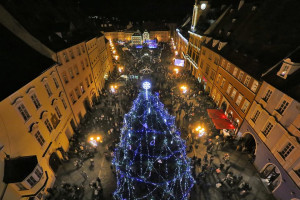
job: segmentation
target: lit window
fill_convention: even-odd
[[[44,85],[46,90],[49,97],[52,96],[52,92],[48,83],[45,83]]]
[[[222,61],[221,65],[224,69],[225,65],[225,60],[223,58]]]
[[[277,110],[278,113],[283,114],[283,113],[286,109],[289,104],[285,99],[281,104],[279,108]]]
[[[270,90],[268,90],[265,95],[266,96],[262,98],[265,102],[269,102],[268,101],[272,93],[272,91]]]
[[[251,89],[253,92],[257,92],[256,91],[258,87],[258,81],[254,81],[252,85]]]
[[[268,123],[262,132],[265,136],[267,136],[273,127],[273,126],[269,121]]]
[[[37,131],[34,135],[36,139],[42,147],[45,142],[44,138],[43,137],[40,132],[41,131]]]
[[[222,74],[218,74],[218,76],[216,82],[218,83],[220,81],[221,75]]]
[[[250,119],[255,123],[260,114],[260,111],[257,110],[253,117]]]
[[[284,159],[290,154],[295,147],[289,142],[284,148],[281,152],[278,153],[282,156],[283,160]]]
[[[38,109],[42,106],[41,105],[36,95],[37,94],[33,94],[31,97],[32,100],[37,110]]]
[[[247,75],[245,79],[244,84],[245,86],[249,86],[248,85],[250,81],[251,77]]]
[[[245,99],[245,100],[241,109],[241,110],[244,114],[247,110],[250,104],[250,102],[249,101]]]
[[[80,83],[80,87],[81,93],[85,93],[85,89],[84,88],[83,83]]]
[[[228,62],[226,68],[227,71],[230,71],[231,64]]]
[[[288,65],[285,65],[283,69],[280,74],[280,76],[285,77],[286,73],[287,74],[289,67]]]
[[[20,113],[25,121],[25,122],[29,119],[30,119],[31,116],[29,114],[26,108],[23,104],[21,104],[17,107]]]
[[[223,88],[226,80],[227,79],[223,78],[221,84],[221,88]]]
[[[244,74],[243,70],[242,72],[241,70],[238,77],[238,80],[242,81]]]
[[[230,93],[232,86],[233,85],[229,84],[226,92],[227,94],[231,94]]]
[[[236,100],[236,105],[238,105],[239,106],[243,97],[242,94],[239,94]]]
[[[236,76],[237,74],[238,68],[235,67],[233,72],[233,76]]]
[[[47,118],[44,122],[44,124],[45,124],[47,128],[50,133],[52,132],[53,128],[49,120]]]
[[[234,99],[236,95],[237,90],[235,89],[233,89],[231,95],[231,99]]]

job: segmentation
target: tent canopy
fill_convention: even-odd
[[[209,116],[212,120],[217,130],[218,129],[235,129],[235,127],[226,116],[223,112],[222,110],[216,109],[207,109],[208,114]]]

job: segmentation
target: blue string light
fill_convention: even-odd
[[[190,161],[186,154],[186,146],[185,141],[181,139],[180,134],[175,125],[175,117],[168,114],[168,112],[164,109],[164,105],[159,101],[158,94],[153,95],[148,90],[151,84],[147,82],[143,86],[145,90],[140,93],[135,101],[129,113],[125,115],[123,128],[121,130],[120,142],[115,150],[115,157],[112,163],[115,165],[117,176],[117,188],[114,194],[114,198],[118,200],[163,199],[176,200],[188,198],[190,191],[195,182],[191,174]]]

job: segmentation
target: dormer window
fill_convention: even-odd
[[[282,67],[280,72],[279,75],[284,78],[286,78],[286,77],[288,73],[288,71],[290,67],[289,65],[286,65]]]

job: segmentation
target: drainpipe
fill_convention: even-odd
[[[55,68],[57,73],[63,89],[65,93],[66,98],[67,100],[72,113],[76,124],[77,127],[78,125],[78,121],[77,123],[76,117],[73,110],[70,102],[66,91],[62,80],[58,71],[57,66]]]

